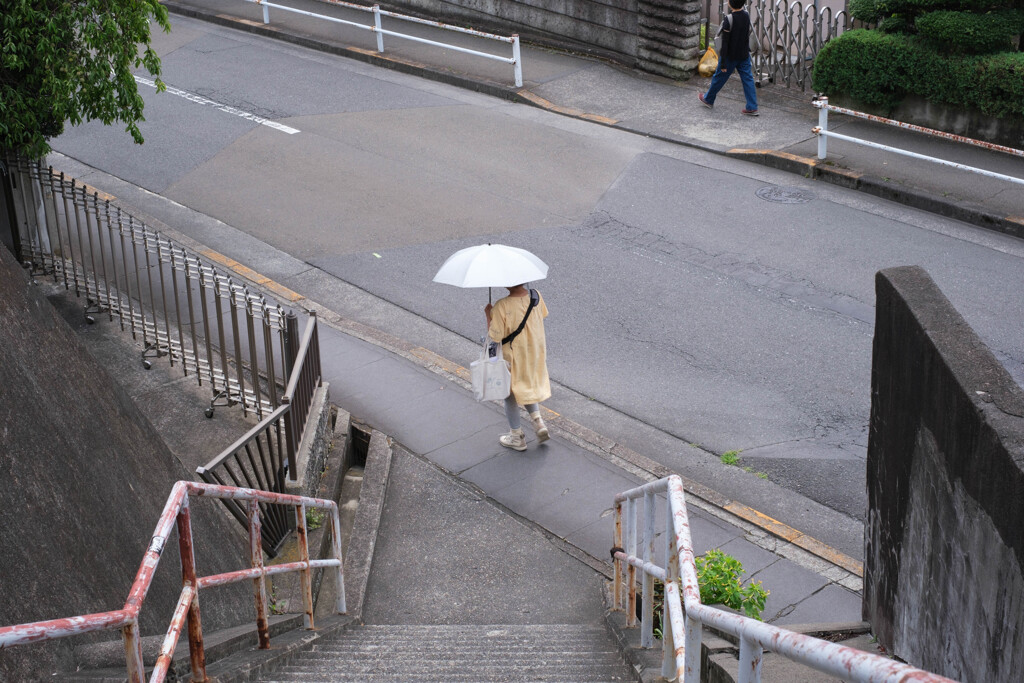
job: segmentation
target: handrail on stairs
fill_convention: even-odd
[[[208,682],[198,600],[199,590],[249,580],[254,582],[259,649],[270,649],[268,606],[265,576],[299,571],[303,598],[305,629],[314,629],[311,570],[331,567],[335,568],[338,590],[335,611],[340,614],[346,613],[340,519],[337,503],[330,500],[180,480],[174,486],[162,513],[123,608],[118,610],[4,627],[0,627],[0,649],[104,630],[120,629],[123,633],[129,681],[141,683],[145,677],[139,629],[139,614],[172,527],[177,527],[181,562],[183,587],[150,679],[151,683],[165,681],[181,632],[187,623],[192,679],[196,683]],[[189,504],[189,495],[247,502],[250,557],[250,568],[204,577],[196,577]],[[300,561],[270,566],[264,566],[261,545],[260,503],[291,506],[295,509]],[[320,508],[328,511],[331,519],[333,558],[310,560],[306,524],[306,508]]]
[[[701,603],[682,480],[678,475],[672,475],[619,494],[615,496],[614,569],[613,601],[615,610],[627,610],[627,625],[634,628],[637,623],[637,571],[641,571],[641,647],[653,648],[653,582],[655,578],[664,582],[662,676],[683,683],[699,683],[701,679],[701,650],[702,626],[706,624],[738,638],[740,643],[738,683],[760,683],[762,653],[767,650],[831,676],[856,683],[894,683],[911,680],[929,683],[954,683],[949,679],[890,659],[794,632],[753,619],[717,609]],[[666,568],[654,564],[657,501],[660,494],[667,494],[665,546]],[[638,531],[638,500],[643,503],[643,525]]]

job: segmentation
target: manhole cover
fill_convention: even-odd
[[[789,204],[799,204],[806,203],[814,199],[814,195],[809,191],[796,188],[791,188],[775,186],[768,186],[758,189],[755,193],[757,196],[765,200],[778,203]]]

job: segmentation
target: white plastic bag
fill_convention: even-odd
[[[485,338],[483,349],[480,358],[470,364],[471,381],[475,397],[478,401],[495,400],[503,400],[509,396],[510,392],[511,377],[509,367],[503,357],[501,345],[498,343],[495,357],[490,357],[488,351],[490,340]]]

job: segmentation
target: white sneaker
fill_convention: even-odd
[[[522,429],[515,429],[517,430],[512,430],[507,434],[502,435],[498,438],[501,445],[517,451],[525,451],[527,447],[524,433]]]
[[[548,429],[539,412],[531,414],[531,417],[538,443],[542,443],[546,441],[550,438]]]

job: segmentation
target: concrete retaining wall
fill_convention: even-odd
[[[125,391],[87,352],[80,341],[5,248],[0,250],[0,422],[0,626],[121,609],[174,481],[193,477],[171,453]],[[191,506],[198,569],[205,576],[244,567],[248,544],[237,524],[228,518],[217,501],[194,501]],[[85,642],[118,638],[117,631],[0,651],[0,681],[42,680],[73,665],[72,648]],[[146,636],[165,632],[182,583],[174,536],[166,548],[141,614],[141,631]],[[201,594],[204,632],[252,621],[254,616],[251,584],[237,584]]]
[[[688,79],[696,69],[699,34],[700,2],[683,2],[679,0],[394,0],[380,5],[398,11],[407,11],[432,19],[508,34],[517,33],[525,40],[599,55],[628,66],[675,79]]]
[[[958,680],[1012,680],[1024,669],[1024,422],[1024,393],[920,267],[905,267],[881,271],[876,278],[877,307],[872,378],[872,409],[867,464],[869,510],[866,537],[864,612],[881,644],[903,660]]]

